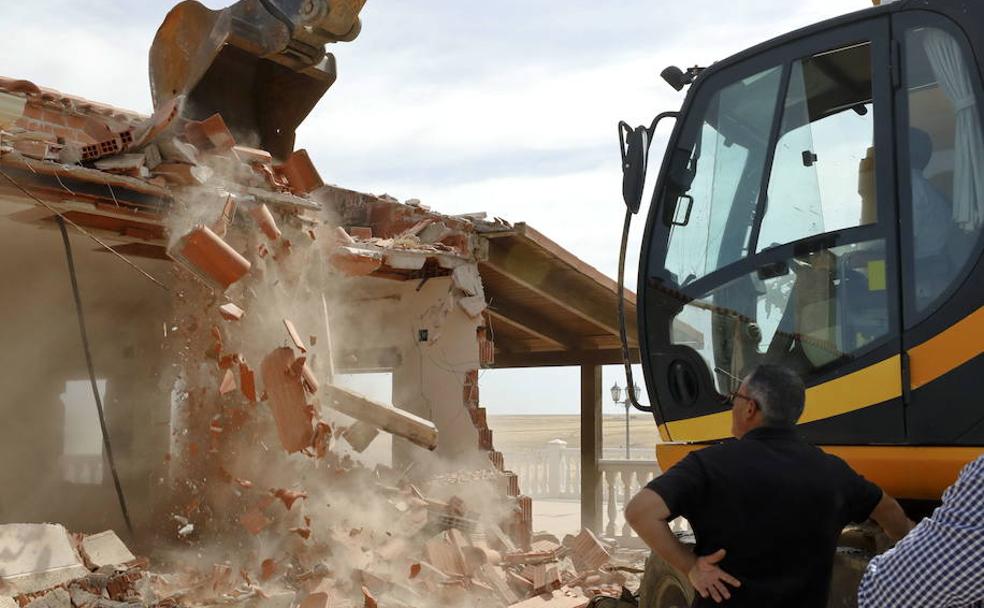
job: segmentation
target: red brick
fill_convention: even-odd
[[[215,285],[224,289],[242,278],[251,268],[250,262],[231,247],[206,226],[199,225],[183,237],[172,251],[172,256],[192,266],[204,278]]]
[[[294,151],[284,164],[278,166],[274,169],[286,179],[292,193],[297,194],[306,194],[324,186],[324,183],[313,164],[305,149]]]

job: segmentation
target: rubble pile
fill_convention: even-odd
[[[267,558],[255,573],[226,562],[213,563],[209,568],[178,567],[164,575],[151,569],[147,559],[135,557],[112,531],[87,536],[69,534],[63,527],[49,524],[17,524],[0,526],[0,541],[6,550],[0,557],[0,608],[98,608],[258,606],[317,608],[356,606],[466,606],[580,608],[598,594],[617,596],[638,569],[614,566],[607,548],[587,530],[562,542],[546,534],[536,539],[529,551],[520,551],[499,533],[487,536],[477,530],[475,523],[458,514],[460,506],[425,499],[412,487],[407,492],[394,491],[389,502],[395,518],[406,524],[400,537],[387,531],[355,529],[339,534],[332,540],[333,550],[353,561],[347,581],[323,562],[298,556],[286,563]]]

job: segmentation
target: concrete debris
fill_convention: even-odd
[[[240,320],[245,313],[245,311],[233,303],[227,303],[220,306],[219,311],[221,315],[225,320],[234,321]]]
[[[84,537],[79,546],[81,554],[89,568],[95,570],[107,566],[115,567],[132,561],[136,559],[126,546],[113,531],[109,530],[101,533]]]
[[[52,590],[28,603],[26,608],[72,608],[73,604],[72,599],[68,591],[63,588],[56,588]]]
[[[477,318],[486,310],[487,304],[484,296],[470,296],[458,299],[458,305],[472,318]]]
[[[19,605],[13,597],[7,596],[0,596],[0,608],[19,608]]]
[[[33,593],[84,576],[89,572],[75,552],[67,532],[63,526],[50,524],[0,524],[0,583],[6,593]]]
[[[342,436],[358,454],[365,451],[372,442],[380,433],[379,429],[371,424],[357,420],[355,424],[345,430],[342,434]]]

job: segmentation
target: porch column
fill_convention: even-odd
[[[602,508],[602,483],[599,465],[602,452],[602,367],[598,365],[590,365],[582,364],[580,370],[581,406],[580,410],[581,430],[580,445],[581,455],[581,526],[600,533]]]

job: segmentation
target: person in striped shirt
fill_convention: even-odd
[[[945,491],[941,506],[934,510],[932,516],[924,519],[891,549],[871,560],[859,586],[858,608],[893,608],[915,606],[923,608],[984,608],[984,455],[964,467],[955,483]]]

